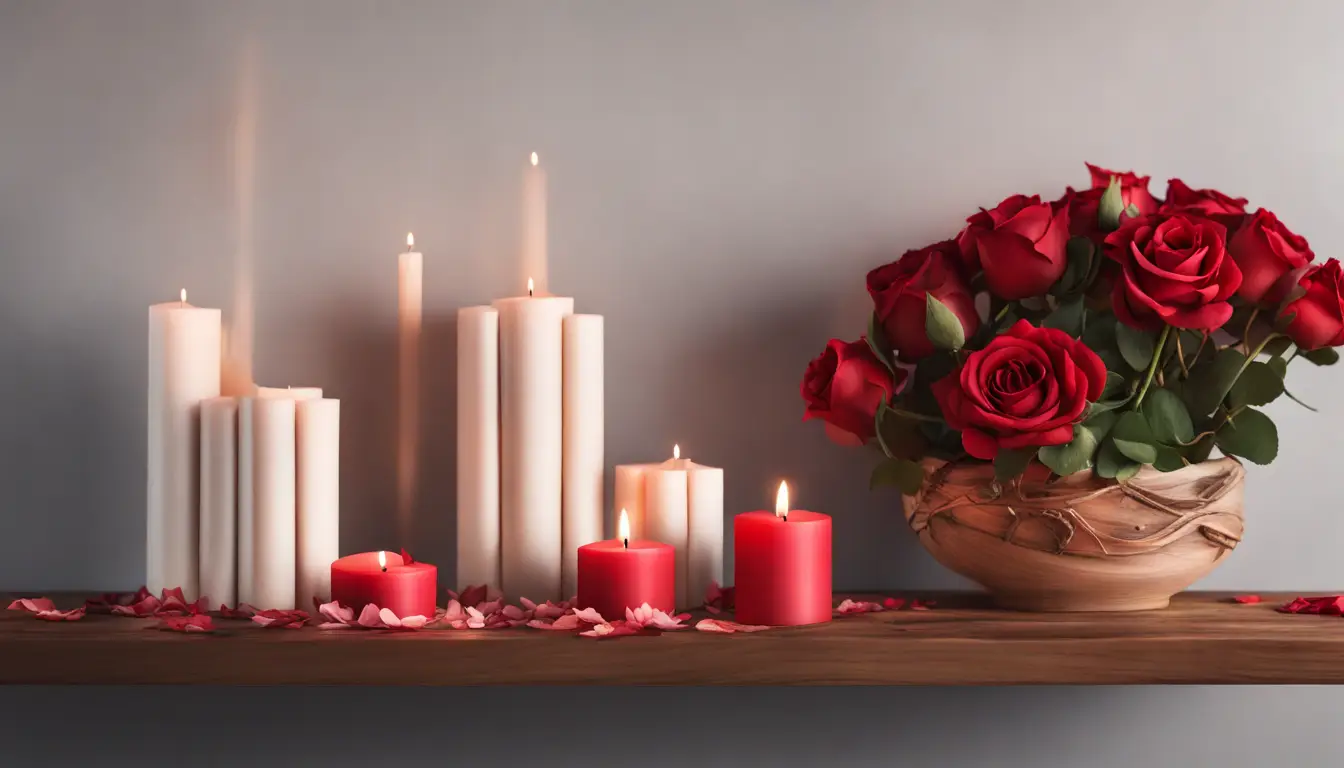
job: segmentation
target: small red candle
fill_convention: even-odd
[[[350,555],[339,559],[331,564],[331,591],[333,600],[353,609],[357,616],[368,603],[392,610],[399,618],[418,615],[432,618],[436,613],[437,581],[437,569],[434,565],[418,562],[407,563],[401,554],[380,551]]]
[[[831,518],[823,514],[801,510],[789,511],[787,484],[781,483],[774,513],[759,511],[740,514],[734,520],[735,581],[735,611],[737,620],[743,623],[777,626],[805,625],[830,621],[832,613],[832,577]]]
[[[625,608],[637,608],[647,602],[651,607],[671,613],[675,608],[675,552],[671,545],[650,541],[630,541],[628,514],[623,509],[618,520],[618,539],[592,543],[578,548],[578,601],[580,607],[591,607],[609,621],[625,618]]]

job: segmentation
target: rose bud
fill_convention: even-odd
[[[804,420],[818,418],[826,422],[828,436],[842,445],[861,445],[874,437],[876,415],[879,405],[898,391],[906,376],[904,369],[897,369],[896,377],[873,353],[865,339],[853,342],[832,339],[821,354],[808,365],[802,383],[801,392],[806,404]]]
[[[1091,176],[1091,188],[1076,192],[1071,186],[1056,204],[1069,208],[1069,225],[1071,235],[1085,237],[1099,242],[1105,235],[1098,224],[1098,211],[1101,199],[1109,185],[1111,177],[1118,177],[1121,185],[1121,203],[1126,210],[1132,205],[1139,215],[1146,215],[1158,211],[1158,204],[1147,188],[1151,177],[1137,175],[1131,171],[1116,172],[1087,163],[1087,167]]]
[[[979,329],[980,322],[970,290],[958,269],[958,252],[953,241],[945,241],[906,253],[897,261],[873,270],[867,275],[867,287],[874,301],[877,318],[902,361],[913,362],[932,354],[935,350],[927,335],[925,326],[927,294],[931,294],[949,308],[960,320],[967,339]]]

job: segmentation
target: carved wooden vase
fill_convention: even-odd
[[[917,495],[903,497],[905,517],[925,548],[943,565],[983,586],[1001,607],[1034,611],[1127,611],[1165,608],[1171,597],[1211,571],[1240,541],[1243,530],[1243,466],[1233,458],[1219,458],[1165,474],[1147,467],[1124,484],[1103,480],[1086,471],[1048,483],[1046,473],[1030,473],[1017,483],[996,485],[991,465],[925,460],[927,480]]]

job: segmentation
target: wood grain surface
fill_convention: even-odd
[[[413,633],[262,629],[247,621],[215,620],[221,631],[211,635],[190,635],[154,630],[155,620],[91,615],[78,622],[43,622],[16,611],[0,613],[0,684],[284,684],[421,685],[632,684],[678,685],[1057,684],[1244,683],[1277,684],[1344,683],[1344,618],[1279,614],[1273,609],[1293,595],[1266,595],[1264,604],[1238,605],[1221,593],[1182,593],[1167,610],[1120,614],[1029,614],[990,609],[984,596],[964,594],[917,595],[939,601],[933,610],[886,612],[838,619],[829,624],[730,636],[688,631],[598,641],[569,634],[526,629],[483,631],[426,630]],[[78,606],[80,597],[56,596],[58,606]]]

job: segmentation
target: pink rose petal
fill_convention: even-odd
[[[520,602],[521,606],[526,610],[530,611],[534,611],[538,608],[537,604],[525,597],[521,597]]]
[[[159,609],[162,601],[152,595],[147,595],[136,602],[128,605],[115,605],[110,608],[112,614],[139,618],[144,618],[154,615]]]
[[[651,626],[660,630],[676,630],[689,629],[688,625],[683,624],[684,617],[689,618],[689,614],[682,614],[677,617],[673,617],[662,611],[655,609],[649,623],[644,626]]]
[[[594,626],[591,630],[580,633],[580,636],[589,637],[600,639],[607,639],[638,634],[638,628],[631,625],[623,621],[599,624]]]
[[[507,605],[502,608],[501,613],[506,619],[517,621],[525,620],[525,615],[523,610],[517,606],[511,605]]]
[[[476,608],[483,614],[487,616],[499,612],[503,607],[503,602],[502,598],[497,598],[493,600],[487,601],[476,604]]]
[[[460,602],[456,599],[450,599],[443,618],[448,621],[454,621],[465,618],[466,614]]]
[[[545,603],[537,606],[533,610],[535,618],[550,619],[557,619],[568,614],[570,610],[567,606],[557,605],[548,601]]]
[[[30,613],[48,612],[56,610],[53,601],[48,598],[42,597],[40,598],[23,598],[13,601],[8,607],[9,610],[21,610]]]
[[[185,632],[213,632],[215,628],[210,615],[190,615],[188,616],[177,616],[161,617],[158,628],[162,630]]]
[[[471,585],[464,589],[461,594],[456,597],[462,605],[476,606],[488,599],[487,589],[487,585]]]
[[[573,609],[573,613],[581,621],[595,625],[601,625],[609,623],[594,609],[590,607],[582,609]]]
[[[363,608],[356,621],[357,625],[367,628],[383,628],[383,624],[378,606],[371,604],[367,604]]]
[[[352,608],[344,606],[335,601],[322,604],[319,608],[319,614],[331,622],[343,624],[350,624],[354,619],[354,613]]]
[[[763,631],[772,628],[764,625],[749,625],[717,619],[704,619],[697,623],[695,628],[701,631],[727,633],[742,632],[746,633]]]
[[[423,628],[429,623],[429,619],[422,615],[413,615],[400,619],[400,625],[402,629],[409,630],[418,630]]]
[[[856,601],[849,599],[844,599],[835,610],[839,615],[854,615],[873,612],[879,612],[884,610],[883,606],[875,602],[861,601]]]
[[[255,614],[251,620],[264,628],[279,628],[300,629],[307,621],[309,617],[306,611],[296,610],[289,611],[285,610],[268,609]]]
[[[472,629],[483,629],[486,625],[485,616],[479,609],[469,606],[466,609],[468,615],[467,626]]]

